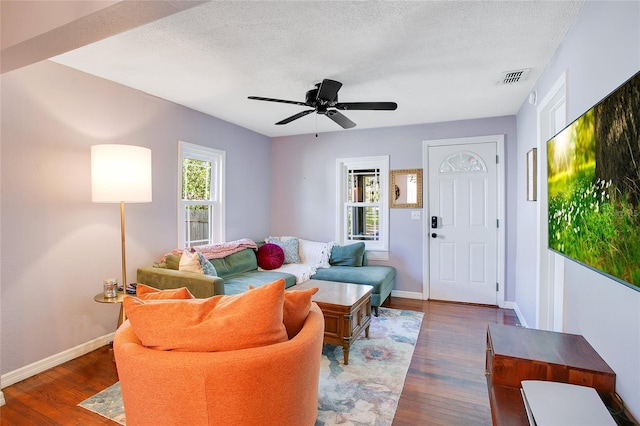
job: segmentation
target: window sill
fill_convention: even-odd
[[[367,250],[366,255],[367,260],[382,261],[388,261],[389,259],[389,255],[388,251],[373,251]]]

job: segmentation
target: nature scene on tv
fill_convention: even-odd
[[[640,72],[614,92],[567,127],[548,142],[549,248],[624,282],[636,290],[640,290]]]

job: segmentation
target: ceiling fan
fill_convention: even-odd
[[[284,125],[309,114],[315,112],[326,116],[345,129],[356,127],[356,124],[337,110],[395,110],[398,105],[394,102],[338,102],[338,92],[342,86],[340,82],[328,79],[324,79],[321,83],[317,83],[315,88],[306,92],[305,102],[285,100],[253,96],[249,96],[248,99],[292,104],[309,107],[314,109],[306,110],[284,119],[274,124]]]

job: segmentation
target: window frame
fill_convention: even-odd
[[[354,203],[348,201],[348,178],[350,170],[380,169],[380,201],[376,203],[379,207],[379,239],[375,241],[364,240],[368,260],[388,260],[389,242],[389,155],[384,156],[377,156],[342,158],[336,159],[336,235],[335,239],[338,244],[345,245],[360,242],[360,240],[348,240],[348,208],[352,207]],[[373,203],[360,203],[364,206],[369,206]]]
[[[225,189],[224,178],[225,174],[226,152],[221,150],[182,141],[178,141],[178,168],[177,191],[177,228],[178,246],[183,248],[190,247],[191,241],[187,241],[186,228],[186,207],[197,205],[207,205],[210,210],[210,216],[208,244],[217,243],[225,241]],[[183,162],[185,158],[210,162],[212,166],[209,200],[182,200],[183,170]]]

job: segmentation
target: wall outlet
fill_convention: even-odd
[[[411,219],[416,220],[420,220],[421,218],[421,211],[417,210],[419,211],[411,211]]]

